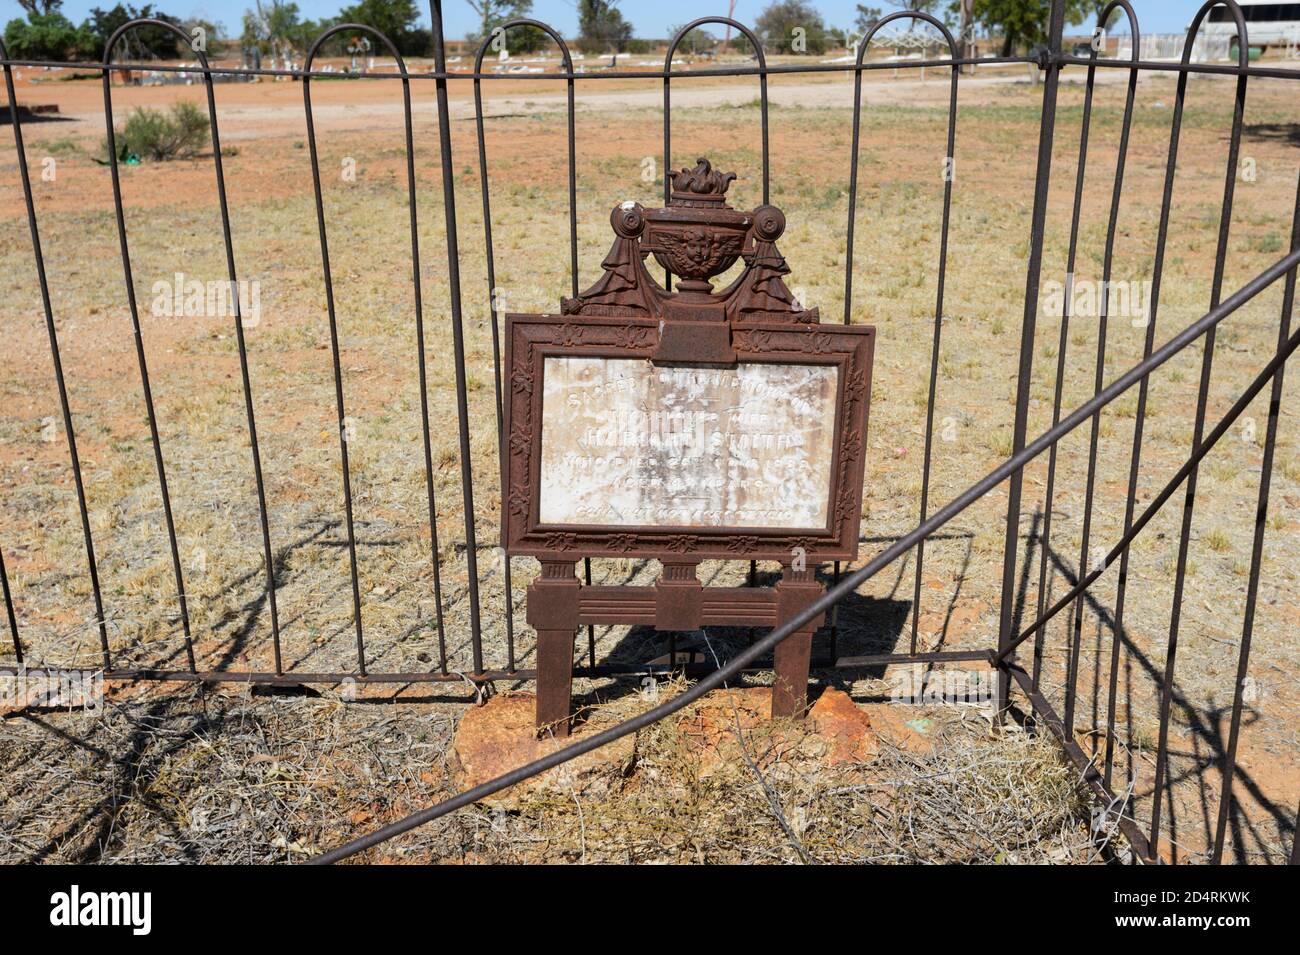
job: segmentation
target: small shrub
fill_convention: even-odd
[[[1248,247],[1260,253],[1273,254],[1283,250],[1283,238],[1276,233],[1270,233],[1262,236],[1253,236],[1248,241]]]
[[[210,132],[207,115],[197,106],[188,102],[181,102],[174,105],[168,113],[144,107],[136,108],[128,118],[124,126],[116,131],[115,137],[120,159],[132,155],[149,160],[162,161],[193,156],[208,145]]]

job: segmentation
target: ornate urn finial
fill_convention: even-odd
[[[739,258],[745,247],[751,223],[750,214],[731,209],[726,203],[726,190],[737,175],[715,170],[707,158],[699,158],[694,168],[684,168],[668,175],[672,185],[668,207],[646,211],[647,228],[642,247],[654,255],[658,262],[679,279],[676,291],[700,303],[709,302],[712,288],[707,279],[726,271]]]
[[[709,159],[700,157],[694,169],[687,168],[668,174],[672,185],[670,204],[689,206],[724,206],[726,198],[725,194],[730,183],[738,178],[735,173],[724,173],[713,169]]]
[[[666,207],[646,208],[630,200],[614,208],[610,220],[617,238],[602,264],[603,275],[593,286],[575,298],[561,300],[565,315],[646,316],[664,319],[657,359],[730,361],[730,322],[819,322],[817,309],[804,309],[784,283],[790,270],[775,243],[785,229],[785,216],[774,206],[764,205],[748,212],[727,206],[726,193],[737,174],[716,170],[707,158],[698,159],[696,166],[669,173],[670,199]],[[724,289],[715,291],[710,280],[724,273],[742,258],[746,268]],[[646,259],[649,254],[667,271],[673,287],[659,284],[647,271]],[[701,326],[693,332],[682,332],[689,325]]]

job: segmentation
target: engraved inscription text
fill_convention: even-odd
[[[539,520],[544,525],[685,526],[819,530],[827,526],[831,485],[838,369],[834,366],[744,362],[731,369],[656,367],[641,359],[546,357],[544,370]]]

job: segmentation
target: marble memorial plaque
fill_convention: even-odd
[[[837,366],[744,362],[730,369],[656,367],[641,358],[545,357],[543,384],[539,518],[542,525],[767,528],[817,530],[827,527],[832,479],[838,370]]]

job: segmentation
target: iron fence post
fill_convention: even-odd
[[[1055,127],[1057,98],[1065,14],[1065,0],[1052,0],[1049,23],[1049,54],[1045,76],[1028,264],[1017,383],[1012,456],[1020,453],[1025,446],[1044,235]],[[1024,468],[1018,468],[1011,476],[1008,488],[1008,505],[1004,545],[1004,559],[998,643],[999,651],[1005,649],[1011,639],[1019,545],[1018,541]],[[996,692],[996,708],[999,713],[1006,710],[1010,675],[1006,659],[1000,663]]]
[[[473,665],[476,674],[484,672],[477,568],[476,519],[473,500],[471,455],[460,278],[454,171],[452,159],[444,31],[440,0],[430,0],[433,47],[437,77],[435,81],[448,263],[448,281],[456,379],[457,407],[466,545],[467,574]]]

